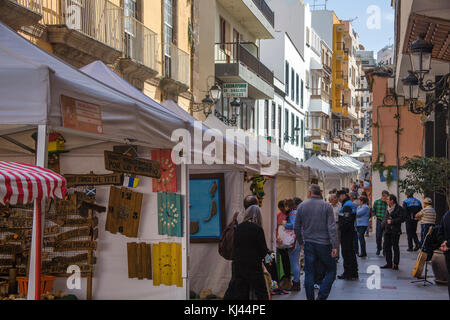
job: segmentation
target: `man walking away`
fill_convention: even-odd
[[[385,190],[382,193],[381,198],[377,200],[374,202],[372,210],[376,217],[376,236],[377,250],[376,255],[380,255],[380,253],[383,247],[382,245],[383,235],[384,231],[382,227],[382,222],[384,219],[386,213],[387,207],[387,203],[389,196],[389,192]]]
[[[438,239],[441,244],[441,250],[444,252],[448,274],[448,288],[449,300],[450,298],[450,209],[444,216],[441,221],[440,227],[438,233]]]
[[[421,202],[417,199],[413,197],[413,193],[409,192],[407,195],[407,199],[403,202],[403,207],[407,215],[406,220],[406,228],[408,243],[408,247],[407,251],[416,251],[420,249],[419,240],[417,234],[417,226],[418,222],[415,218],[416,214],[422,210],[422,206]],[[413,248],[413,244],[415,245]]]
[[[432,202],[431,198],[426,197],[424,200],[424,207],[420,212],[416,214],[416,219],[420,221],[421,223],[421,237],[420,246],[422,246],[424,242],[425,237],[428,231],[429,227],[434,227],[436,219],[436,214],[435,210],[432,206]]]
[[[253,205],[258,205],[259,207],[259,201],[257,197],[253,195],[247,195],[244,199],[243,203],[244,209],[243,211],[238,214],[237,219],[238,224],[242,223],[244,220],[246,214],[245,212],[249,207]]]
[[[305,287],[308,300],[315,300],[314,287],[315,265],[316,260],[319,260],[325,269],[326,273],[319,290],[317,300],[326,300],[330,294],[331,288],[336,276],[336,264],[335,259],[337,255],[337,241],[335,221],[332,206],[321,199],[321,191],[318,185],[312,184],[309,189],[309,199],[300,204],[297,213],[294,230],[299,243],[304,246],[305,262]]]
[[[354,280],[358,279],[358,267],[356,258],[356,254],[354,248],[355,226],[356,214],[354,214],[354,205],[347,195],[345,190],[338,191],[338,197],[342,204],[342,207],[340,213],[342,214],[339,218],[339,228],[341,235],[341,247],[343,259],[344,273],[338,276],[339,279],[348,280]]]

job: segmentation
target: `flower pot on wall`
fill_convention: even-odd
[[[435,250],[432,258],[431,263],[434,275],[435,275],[435,282],[439,284],[447,284],[448,280],[448,272],[446,266],[445,258],[444,253],[440,250]]]

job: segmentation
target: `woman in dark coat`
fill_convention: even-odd
[[[266,285],[262,266],[263,260],[269,252],[266,243],[264,232],[262,228],[262,218],[260,208],[254,204],[246,210],[243,222],[239,224],[234,233],[234,243],[233,252],[234,256],[232,264],[232,277],[227,291],[223,300],[268,300],[268,293]]]
[[[398,267],[400,259],[399,241],[401,233],[401,225],[406,219],[406,214],[403,208],[398,205],[396,196],[391,194],[389,197],[387,210],[382,224],[384,231],[384,251],[386,260],[386,264],[380,268],[387,269],[391,269],[398,270]],[[393,251],[394,255],[391,255]]]

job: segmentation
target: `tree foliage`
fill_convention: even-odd
[[[401,167],[408,172],[406,177],[399,182],[400,191],[408,193],[410,192],[422,194],[433,193],[433,192],[446,196],[447,203],[450,207],[449,185],[450,173],[450,161],[445,158],[432,158],[415,156],[411,158],[405,157],[405,164]]]

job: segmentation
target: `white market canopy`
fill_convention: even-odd
[[[47,124],[53,129],[60,131],[75,131],[63,128],[60,100],[62,95],[68,96],[75,99],[99,105],[101,109],[101,118],[103,129],[103,134],[95,134],[79,131],[75,132],[83,135],[122,143],[127,141],[152,147],[167,147],[175,144],[169,140],[174,129],[189,127],[188,123],[167,110],[154,104],[150,105],[115,89],[87,75],[33,44],[0,22],[0,124],[29,125],[40,125]]]

